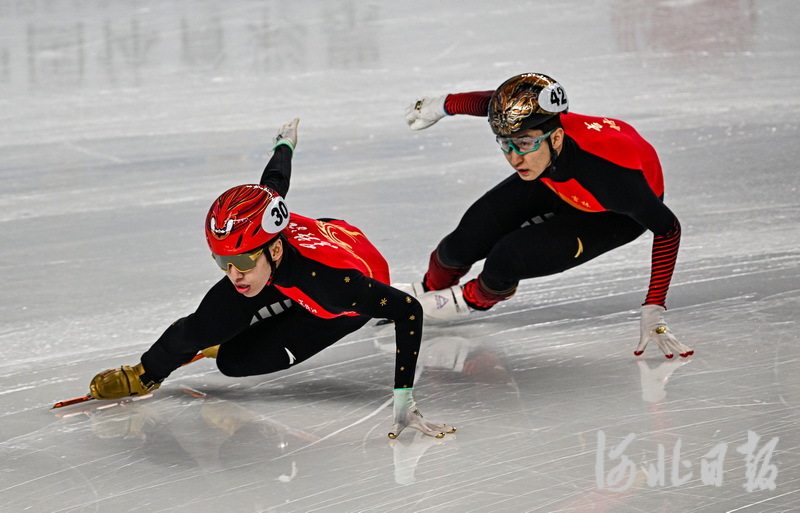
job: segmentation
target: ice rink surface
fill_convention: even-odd
[[[549,2],[327,2],[11,0],[0,3],[0,396],[0,512],[141,512],[795,512],[800,511],[800,349],[797,318],[800,308],[800,202],[798,196],[800,149],[800,4],[792,0],[604,0]],[[54,401],[84,394],[91,376],[104,368],[133,363],[173,320],[192,312],[207,288],[221,277],[204,244],[203,219],[212,199],[232,185],[257,181],[277,127],[294,116],[302,118],[289,205],[304,215],[344,218],[363,228],[390,261],[396,283],[420,279],[430,251],[475,198],[510,173],[484,119],[448,118],[427,130],[412,133],[405,125],[402,111],[419,96],[494,88],[511,75],[527,71],[547,72],[566,86],[574,112],[620,118],[633,124],[659,151],[665,170],[668,204],[682,221],[683,239],[666,315],[673,331],[697,352],[689,361],[666,361],[655,346],[637,360],[638,309],[647,289],[651,235],[564,274],[523,282],[515,298],[465,323],[426,327],[415,394],[425,416],[455,424],[459,433],[440,441],[405,432],[397,441],[388,440],[394,347],[391,329],[368,326],[290,372],[243,379],[226,378],[207,360],[179,370],[149,399],[49,409]]]

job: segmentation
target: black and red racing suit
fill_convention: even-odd
[[[424,278],[426,290],[442,289],[457,283],[476,261],[486,258],[483,272],[464,286],[464,297],[473,308],[485,309],[513,294],[519,280],[556,273],[574,267],[637,238],[646,230],[653,232],[650,285],[644,303],[664,306],[677,257],[681,233],[679,220],[663,202],[664,192],[663,175],[658,157],[653,147],[628,124],[616,119],[567,113],[559,115],[565,135],[561,150],[549,168],[537,180],[525,181],[514,174],[483,195],[465,213],[456,229],[444,238],[431,255],[429,268]],[[464,114],[487,117],[491,91],[447,95],[444,108],[448,114]]]
[[[292,213],[289,226],[283,233],[284,253],[271,282],[256,297],[248,298],[238,293],[228,278],[224,277],[208,291],[195,312],[174,322],[141,357],[145,372],[144,381],[161,381],[200,350],[220,344],[216,362],[219,370],[230,377],[263,374],[288,368],[307,359],[364,325],[371,318],[394,320],[397,347],[394,380],[394,388],[412,388],[422,333],[422,310],[416,299],[389,286],[389,272],[387,262],[358,228],[339,220],[316,220]],[[292,151],[287,145],[279,145],[263,172],[260,183],[269,186],[285,197],[289,189]]]

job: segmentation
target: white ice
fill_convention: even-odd
[[[800,512],[800,350],[796,317],[800,309],[799,148],[800,100],[800,4],[792,0],[570,0],[559,2],[194,1],[8,0],[0,4],[0,511],[5,512],[632,512]],[[683,241],[666,313],[673,332],[697,351],[690,361],[667,361],[654,346],[637,360],[638,311],[649,277],[650,235],[577,269],[522,284],[514,299],[467,323],[426,329],[416,396],[426,416],[458,425],[459,433],[440,442],[407,433],[389,442],[392,332],[369,326],[289,372],[245,379],[225,378],[206,360],[177,371],[154,396],[130,403],[92,403],[50,411],[53,402],[85,393],[90,378],[103,368],[133,363],[172,321],[191,312],[208,287],[220,277],[205,246],[202,223],[211,200],[232,184],[258,181],[275,129],[296,115],[302,119],[290,201],[293,209],[306,215],[342,217],[363,228],[389,259],[397,283],[419,279],[430,251],[476,197],[510,173],[483,119],[451,117],[422,132],[410,132],[402,119],[405,106],[419,96],[489,89],[523,71],[543,71],[565,84],[575,112],[621,118],[634,124],[658,149],[665,167],[668,203],[683,223]]]

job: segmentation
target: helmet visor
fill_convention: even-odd
[[[212,257],[223,272],[228,272],[232,266],[242,273],[245,273],[252,270],[256,267],[258,258],[263,254],[264,250],[262,247],[257,250],[252,252],[235,255],[218,255],[212,253]]]

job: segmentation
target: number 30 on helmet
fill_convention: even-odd
[[[569,105],[565,89],[556,81],[547,75],[536,73],[525,73],[510,78],[498,87],[490,99],[488,115],[488,120],[495,135],[507,137],[518,131],[534,128],[559,115],[568,111]]]
[[[288,226],[290,214],[284,199],[274,190],[265,186],[253,184],[235,186],[226,191],[214,201],[206,217],[205,230],[207,242],[212,253],[216,255],[235,255],[253,251],[272,241]]]

